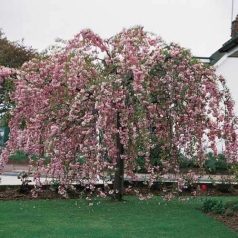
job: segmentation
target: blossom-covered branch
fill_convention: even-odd
[[[237,161],[237,122],[233,110],[233,103],[223,78],[216,75],[213,69],[194,59],[189,51],[173,43],[168,45],[159,38],[144,31],[142,27],[135,27],[121,32],[110,39],[104,40],[90,30],[84,30],[68,43],[63,50],[43,59],[34,59],[23,65],[16,81],[16,89],[11,98],[16,102],[10,123],[11,133],[7,146],[2,155],[1,167],[7,162],[10,154],[17,150],[22,150],[31,155],[37,156],[39,160],[35,164],[34,176],[38,186],[41,186],[40,179],[43,174],[58,180],[60,184],[60,192],[64,194],[68,186],[74,181],[83,185],[87,181],[87,187],[93,190],[96,179],[102,179],[107,186],[108,177],[118,176],[117,171],[123,167],[122,173],[134,178],[139,166],[143,166],[144,171],[150,175],[149,186],[163,174],[170,173],[179,174],[178,159],[181,153],[190,158],[195,158],[201,166],[205,159],[206,152],[210,150],[217,154],[217,143],[222,140],[223,146],[223,151],[231,162]],[[155,150],[159,151],[159,162],[155,162],[151,157]],[[183,183],[178,183],[180,189]],[[138,157],[142,162],[138,164]]]

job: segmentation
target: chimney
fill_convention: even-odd
[[[231,36],[232,38],[238,34],[238,15],[237,15],[235,20],[233,21],[232,22],[231,32]]]

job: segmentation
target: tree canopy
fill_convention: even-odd
[[[7,162],[10,154],[17,150],[23,150],[31,156],[38,157],[37,161],[31,159],[31,164],[34,168],[34,179],[39,188],[42,184],[39,177],[46,175],[57,180],[60,184],[59,192],[65,195],[68,186],[74,181],[80,184],[87,182],[89,188],[93,191],[95,182],[99,178],[103,180],[106,187],[109,176],[117,184],[111,192],[116,193],[121,189],[124,175],[134,178],[139,167],[143,166],[144,171],[149,174],[148,184],[150,185],[164,174],[173,173],[179,175],[178,159],[181,153],[189,158],[195,158],[201,166],[205,159],[205,154],[209,150],[217,154],[217,143],[222,140],[223,146],[223,152],[231,162],[237,161],[237,139],[236,132],[237,122],[233,110],[233,103],[224,79],[216,75],[213,69],[194,59],[189,51],[173,43],[167,44],[160,38],[143,30],[141,26],[122,31],[109,39],[103,39],[88,29],[82,31],[66,44],[65,48],[45,58],[34,59],[23,65],[18,74],[15,91],[10,98],[16,102],[9,125],[11,130],[10,138],[6,148],[2,154],[1,167]],[[184,181],[182,177],[178,182],[178,189],[182,188]],[[151,158],[156,149],[159,162]],[[100,194],[105,195],[105,191],[100,190]]]
[[[12,90],[14,90],[14,79],[16,74],[16,69],[21,67],[23,63],[30,60],[38,55],[36,51],[30,47],[25,46],[23,42],[13,42],[7,39],[4,35],[0,28],[0,109],[1,125],[7,125],[9,118],[9,109],[13,106],[13,102],[10,100],[9,96]]]
[[[36,51],[30,47],[25,46],[23,43],[19,42],[13,42],[9,40],[5,37],[3,32],[0,29],[0,65],[3,66],[13,68],[17,68],[21,67],[24,62],[28,61],[37,55]]]

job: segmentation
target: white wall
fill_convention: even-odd
[[[226,80],[228,87],[230,90],[232,97],[235,102],[235,112],[238,117],[238,58],[230,57],[225,56],[221,61],[220,63],[218,62],[215,66],[217,73],[223,75],[223,76]]]

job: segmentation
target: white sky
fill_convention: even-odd
[[[222,46],[222,44],[230,38],[231,18],[231,10],[232,0],[18,0],[0,0],[0,26],[10,40],[19,40],[25,38],[25,45],[30,45],[34,48],[41,50],[54,43],[54,40],[58,37],[65,39],[70,39],[83,28],[90,28],[103,37],[109,37],[120,31],[123,28],[127,28],[136,25],[142,25],[147,30],[155,33],[168,42],[174,41],[187,48],[191,49],[193,54],[197,56],[209,56],[215,51]],[[234,19],[238,12],[238,0],[234,0]]]

